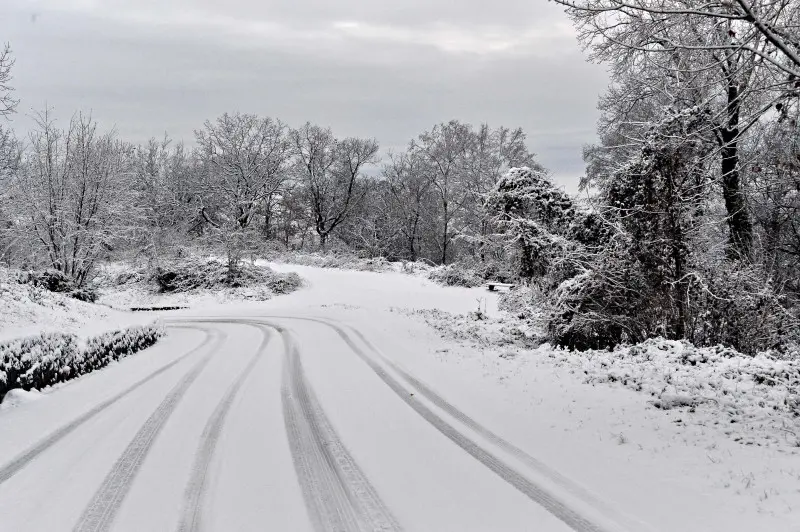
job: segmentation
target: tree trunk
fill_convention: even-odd
[[[447,254],[449,239],[449,221],[448,204],[445,200],[443,203],[444,219],[443,238],[442,243],[442,247],[441,264],[444,265],[447,263]]]
[[[752,241],[752,225],[746,203],[746,199],[742,190],[740,180],[738,143],[740,135],[739,126],[740,104],[738,87],[731,81],[728,88],[727,122],[726,127],[721,128],[720,135],[722,143],[721,154],[722,189],[728,218],[729,236],[728,255],[732,258],[746,258],[750,256]]]
[[[419,221],[419,214],[417,213],[411,228],[410,234],[408,240],[408,249],[410,256],[410,261],[416,262],[417,258],[417,252],[416,245],[417,233]]]

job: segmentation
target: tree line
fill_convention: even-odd
[[[73,278],[80,285],[89,279],[99,260],[120,254],[144,257],[157,262],[185,243],[223,251],[234,269],[244,255],[271,247],[289,250],[354,249],[366,255],[443,264],[486,253],[482,241],[490,232],[489,217],[482,207],[482,198],[507,169],[517,166],[540,167],[526,145],[522,129],[478,127],[456,121],[439,124],[410,141],[406,149],[382,156],[377,139],[338,136],[329,128],[309,123],[294,128],[275,118],[239,113],[225,114],[198,127],[191,148],[167,137],[137,144],[124,141],[113,131],[101,131],[92,117],[77,113],[63,129],[53,120],[50,109],[36,115],[34,129],[22,139],[4,128],[0,204],[0,257],[8,266],[51,267]],[[13,113],[16,102],[6,86],[4,114]],[[7,50],[2,72],[10,81],[11,57]]]
[[[707,345],[724,344],[748,353],[770,350],[783,356],[798,356],[800,330],[800,4],[787,0],[737,0],[699,4],[686,0],[554,0],[566,8],[591,59],[609,65],[612,83],[599,102],[598,142],[583,149],[586,166],[581,200],[558,189],[527,147],[523,130],[452,122],[438,124],[411,140],[404,150],[381,156],[376,139],[338,138],[331,130],[310,123],[294,129],[275,119],[239,114],[222,116],[197,130],[193,149],[165,140],[134,146],[98,130],[90,120],[78,115],[64,132],[56,129],[45,112],[26,143],[6,131],[1,134],[3,199],[0,205],[4,261],[43,261],[82,281],[99,258],[124,248],[156,259],[177,243],[188,241],[225,250],[232,268],[248,250],[266,245],[289,249],[349,249],[373,257],[458,265],[483,278],[506,278],[521,287],[517,292],[552,342],[572,348],[600,348],[660,336]],[[2,111],[12,112],[15,102],[7,89],[11,57],[5,53],[0,75]]]

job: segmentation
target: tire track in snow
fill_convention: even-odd
[[[344,446],[325,415],[306,379],[296,344],[287,329],[274,325],[284,339],[285,351],[282,399],[286,428],[295,467],[313,526],[319,532],[334,532],[401,531],[401,527],[385,505]]]
[[[371,357],[355,342],[342,326],[324,319],[283,316],[269,316],[275,318],[282,318],[313,322],[325,325],[333,329],[346,343],[396,395],[441,433],[534,502],[545,508],[549,512],[577,532],[611,532],[611,530],[592,521],[579,513],[545,487],[537,484],[524,476],[495,455],[481,446],[438,415],[428,407],[414,398],[403,385],[385,370],[375,359],[376,357],[393,367],[397,366],[377,351]],[[438,396],[440,403],[449,405],[445,410],[459,413],[455,417],[460,420],[471,419]],[[501,439],[472,420],[472,425],[482,428],[479,433],[493,435],[495,443]],[[521,450],[517,450],[535,462],[537,462]],[[436,405],[435,399],[427,398]],[[425,393],[420,389],[421,395]],[[425,386],[428,391],[433,391]],[[560,477],[566,482],[565,477]]]
[[[225,339],[227,335],[221,334],[217,339],[212,348],[171,390],[138,431],[111,469],[85,509],[74,528],[74,532],[106,531],[110,529],[114,519],[131,486],[132,482],[139,470],[156,438],[188,389],[206,366],[214,353]]]
[[[136,390],[173,367],[183,360],[204,349],[211,341],[212,334],[209,330],[198,327],[184,327],[190,329],[199,330],[205,333],[205,337],[201,344],[138,381],[122,391],[96,406],[80,416],[46,436],[32,447],[16,457],[0,468],[0,484],[4,483],[33,461],[41,454],[88,421]]]
[[[627,516],[621,515],[612,507],[581,486],[576,484],[560,473],[485,427],[452,405],[427,385],[406,371],[386,356],[359,331],[351,326],[346,327],[354,334],[379,358],[403,378],[423,396],[436,406],[493,444],[522,462],[532,470],[546,477],[573,495],[599,510],[610,518],[624,524],[631,530],[640,530],[649,529],[648,525],[634,520]]]
[[[247,323],[261,330],[263,339],[255,354],[230,386],[210,417],[202,433],[199,446],[195,456],[192,472],[184,496],[184,503],[178,528],[179,532],[197,531],[202,530],[202,513],[206,492],[208,488],[206,480],[211,462],[228,413],[241,387],[265,351],[271,337],[267,327],[261,324],[255,324]]]

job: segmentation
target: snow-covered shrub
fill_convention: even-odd
[[[695,277],[690,295],[690,338],[696,345],[711,345],[722,344],[751,355],[768,350],[784,353],[789,356],[800,347],[800,320],[786,304],[786,299],[777,292],[763,269],[757,266],[730,263],[708,269],[704,275]]]
[[[110,363],[152,346],[165,334],[161,328],[151,325],[138,326],[106,333],[89,340],[85,349],[81,354],[81,360],[78,365],[79,375],[104,367]]]
[[[73,279],[62,272],[52,269],[48,269],[43,271],[29,271],[19,275],[18,281],[23,284],[29,284],[56,293],[62,293],[84,302],[95,302],[97,298],[97,294],[92,290],[78,285]]]
[[[249,287],[259,285],[265,285],[275,294],[289,294],[302,286],[302,279],[295,273],[281,273],[264,266],[254,266],[243,262],[236,270],[231,271],[225,263],[212,259],[193,258],[157,267],[153,276],[161,292],[185,292],[197,289],[232,288]]]
[[[222,262],[212,259],[191,258],[183,261],[177,261],[156,267],[154,274],[154,279],[162,292],[183,292],[200,288],[210,288],[226,286],[231,287],[237,287],[261,282],[265,280],[262,270],[243,265],[232,271]]]
[[[144,268],[139,269],[134,269],[118,273],[112,280],[112,284],[117,286],[147,281],[153,275]]]
[[[70,335],[58,333],[45,333],[38,336],[20,339],[0,344],[0,400],[10,389],[21,388],[28,390],[32,388],[39,388],[55,384],[68,378],[71,372],[70,368],[76,359],[79,351],[77,339],[74,335]]]
[[[333,252],[321,253],[308,253],[293,251],[270,254],[268,259],[278,262],[324,268],[330,268],[347,270],[381,272],[387,271],[391,270],[391,264],[385,257],[361,257],[353,253],[337,253]]]
[[[267,285],[274,294],[282,295],[291,293],[302,287],[303,281],[301,277],[295,272],[281,273],[271,271],[271,274],[266,282]]]
[[[129,355],[153,345],[164,333],[160,328],[153,326],[140,326],[107,333],[95,338],[90,339],[84,348],[80,347],[76,336],[70,334],[54,333],[45,333],[0,344],[0,401],[9,390],[20,388],[25,390],[40,389],[71,379],[106,366],[111,362]]]
[[[537,326],[521,320],[504,318],[498,319],[485,316],[478,312],[470,312],[466,314],[454,314],[435,309],[401,310],[396,310],[407,315],[423,319],[428,325],[438,331],[442,337],[454,340],[470,342],[485,348],[509,347],[522,348],[530,348],[540,345],[542,337]],[[512,355],[504,354],[507,359]]]
[[[428,272],[428,278],[437,283],[447,286],[470,287],[476,287],[481,285],[483,281],[479,275],[473,270],[459,264],[451,264],[434,268]]]
[[[541,312],[541,300],[542,294],[529,286],[523,285],[521,286],[516,286],[507,292],[501,293],[499,297],[498,306],[499,310],[503,311],[519,319],[528,320],[538,316]]]
[[[621,343],[636,343],[663,330],[663,321],[660,316],[659,307],[647,289],[647,283],[638,265],[626,252],[626,246],[615,240],[603,251],[591,257],[586,267],[578,274],[561,282],[552,292],[547,307],[547,325],[549,342],[572,349],[600,349],[613,347]]]
[[[765,433],[770,439],[777,432],[776,427],[789,430],[788,434],[794,433],[794,440],[800,443],[800,360],[784,360],[771,353],[762,353],[755,356],[745,355],[725,346],[697,347],[685,340],[666,340],[662,338],[652,338],[638,344],[619,346],[612,350],[592,350],[576,353],[559,350],[549,350],[548,355],[560,363],[572,367],[590,383],[614,383],[649,395],[651,404],[660,409],[667,410],[677,408],[706,408],[719,412],[719,421],[733,428],[743,426],[735,437],[740,438],[746,443],[758,435],[755,429],[766,429]]]

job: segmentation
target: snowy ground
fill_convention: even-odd
[[[379,523],[384,530],[479,530],[800,531],[800,455],[785,440],[762,446],[737,443],[704,407],[661,410],[650,404],[653,396],[590,376],[577,368],[604,367],[601,359],[577,365],[563,353],[489,341],[501,326],[496,322],[487,330],[463,327],[464,320],[450,316],[480,310],[497,319],[497,295],[481,289],[443,288],[422,278],[393,272],[379,273],[334,270],[282,264],[274,269],[298,272],[308,283],[301,291],[265,302],[215,304],[160,315],[166,320],[217,317],[230,321],[254,316],[283,330],[261,332],[272,338],[265,350],[256,349],[262,339],[254,325],[220,323],[206,331],[175,329],[157,347],[0,414],[0,457],[18,457],[50,431],[172,361],[176,364],[99,413],[9,479],[3,478],[9,467],[0,460],[0,515],[12,530],[60,530],[93,521],[108,490],[103,487],[133,444],[149,436],[154,422],[164,424],[134,479],[121,482],[129,487],[115,511],[115,530],[167,530],[198,514],[207,530],[308,530],[314,518],[349,510],[361,527],[342,525],[344,530],[369,529],[363,522]],[[210,468],[206,491],[192,491],[198,459],[209,451],[208,435],[225,404],[229,409],[215,457],[202,463]],[[532,503],[531,484],[567,503],[565,510]],[[152,420],[176,390],[185,394],[164,421]],[[315,482],[342,488],[341,498],[319,499]],[[320,432],[309,432],[304,416],[321,416]],[[601,525],[596,528],[569,519],[573,512]],[[309,387],[314,393],[308,408],[296,401]],[[288,440],[282,420],[299,418]],[[318,461],[314,450],[336,454],[333,462]],[[207,346],[207,354],[180,356],[197,345]],[[304,373],[290,369],[299,355]],[[342,477],[322,475],[329,466]],[[241,389],[237,397],[228,399],[230,389]],[[291,394],[281,403],[281,387]]]
[[[13,274],[4,268],[0,268],[0,341],[38,334],[42,332],[57,332],[72,333],[83,339],[109,331],[152,322],[153,316],[118,311],[106,306],[85,303],[63,295],[49,292],[43,289],[17,283]]]

